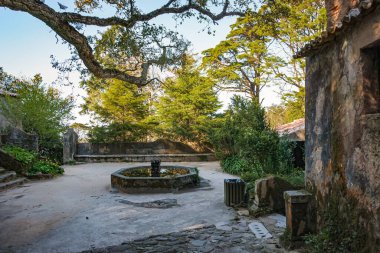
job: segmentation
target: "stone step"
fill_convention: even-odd
[[[7,170],[2,167],[0,167],[0,174],[5,173],[3,172],[7,172],[5,171]]]
[[[15,177],[16,179],[17,174],[16,176],[16,172],[12,171],[7,171],[2,174],[0,174],[0,182],[7,182],[13,180]]]
[[[25,182],[26,178],[18,178],[14,180],[8,182],[0,183],[0,191],[3,191],[7,189],[13,188],[17,186],[21,185]]]

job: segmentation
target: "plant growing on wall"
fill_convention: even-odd
[[[1,150],[11,156],[16,160],[27,166],[28,170],[26,171],[27,175],[46,174],[56,175],[64,173],[64,169],[57,164],[51,161],[45,159],[41,159],[36,153],[29,151],[19,147],[7,145],[2,147],[1,146]]]
[[[17,99],[6,99],[6,103],[0,105],[1,109],[6,117],[16,125],[21,124],[24,131],[37,134],[39,138],[39,151],[40,155],[48,157],[59,162],[62,160],[62,147],[61,136],[66,129],[68,121],[72,118],[71,111],[74,106],[74,101],[72,97],[63,98],[61,93],[56,89],[44,85],[40,75],[36,75],[31,81],[25,80],[18,82],[14,87],[14,92],[18,94]]]

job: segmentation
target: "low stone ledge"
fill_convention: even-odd
[[[75,155],[74,157],[77,162],[136,162],[149,162],[152,160],[158,159],[164,162],[188,162],[211,161],[216,161],[215,155],[211,153],[207,153],[203,154],[159,154],[141,155],[137,154],[125,155],[121,154],[117,155]]]

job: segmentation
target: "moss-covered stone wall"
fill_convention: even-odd
[[[352,200],[357,204],[338,213],[343,218],[355,214],[362,216],[358,220],[364,227],[367,234],[368,242],[379,247],[380,243],[380,59],[380,8],[356,23],[348,30],[338,36],[320,50],[307,58],[306,99],[306,143],[305,147],[306,177],[307,186],[315,195],[316,204],[318,208],[317,219],[317,227],[321,228],[325,221],[323,213],[327,211],[330,202],[346,203]]]

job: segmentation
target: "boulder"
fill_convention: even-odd
[[[260,209],[268,209],[276,212],[285,213],[285,202],[283,197],[285,191],[293,190],[297,189],[293,185],[286,181],[278,177],[272,176],[257,180],[255,184],[255,190],[254,201],[253,205]]]

